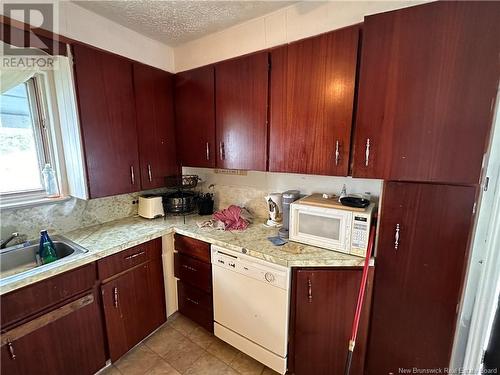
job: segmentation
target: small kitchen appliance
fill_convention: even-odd
[[[370,229],[375,204],[371,202],[366,208],[347,207],[338,202],[338,197],[323,198],[321,194],[314,194],[296,201],[290,205],[290,220],[289,239],[293,241],[354,255],[365,257],[368,246]]]
[[[138,214],[142,217],[152,219],[159,217],[163,217],[164,213],[162,201],[162,196],[158,195],[144,195],[139,197]]]
[[[276,227],[281,225],[283,215],[282,210],[282,193],[272,193],[265,197],[267,205],[268,215],[268,219],[266,225],[273,227]]]
[[[290,209],[290,204],[299,199],[300,197],[300,190],[289,190],[282,193],[282,200],[283,214],[282,227],[279,229],[278,236],[286,240],[289,236]]]

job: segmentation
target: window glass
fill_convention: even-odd
[[[45,162],[45,157],[43,145],[41,141],[41,130],[37,123],[37,116],[38,110],[33,88],[33,79],[17,86],[2,94],[0,98],[0,194],[44,190],[42,182],[41,169]]]

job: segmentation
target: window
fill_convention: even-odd
[[[3,93],[0,98],[0,195],[3,201],[35,200],[48,197],[45,187],[42,170],[47,163],[55,171],[54,155],[51,145],[51,141],[47,101],[42,73],[35,76]]]

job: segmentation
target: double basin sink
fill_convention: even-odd
[[[52,237],[58,260],[45,265],[37,263],[37,255],[39,248],[39,241],[31,241],[27,244],[22,244],[5,248],[0,251],[0,284],[15,278],[19,279],[25,276],[36,274],[44,270],[56,267],[63,260],[70,260],[88,252],[85,248],[62,236],[57,235]]]

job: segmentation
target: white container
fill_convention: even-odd
[[[164,213],[162,201],[162,196],[154,195],[145,195],[139,197],[139,201],[138,212],[139,216],[149,219],[152,219],[164,216]]]

